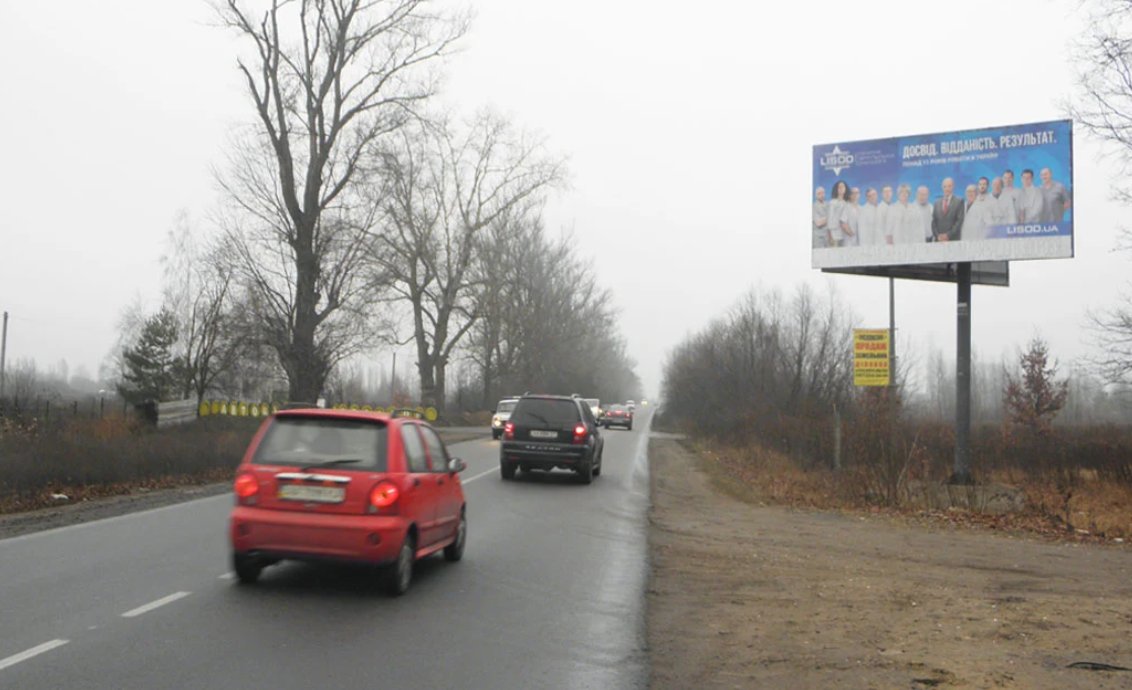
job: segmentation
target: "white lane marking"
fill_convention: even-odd
[[[130,618],[138,616],[175,601],[190,595],[192,592],[180,591],[149,603],[121,614],[122,618]]]
[[[9,657],[0,660],[0,670],[4,669],[37,656],[51,650],[67,644],[70,640],[60,639],[55,639]]]
[[[466,480],[462,480],[461,483],[465,485],[483,477],[498,471],[497,469],[493,468],[480,473]]]

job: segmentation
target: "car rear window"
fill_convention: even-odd
[[[607,409],[610,411],[625,411],[627,406],[616,404],[611,406]]]
[[[516,401],[507,401],[503,402],[500,402],[497,407],[497,412],[501,413],[513,411],[517,403]]]
[[[520,401],[512,414],[511,421],[520,426],[560,427],[576,423],[580,420],[577,405],[572,401],[566,400],[528,398]]]
[[[314,465],[337,460],[339,469],[364,469],[368,471],[385,471],[387,456],[387,429],[385,424],[358,420],[318,417],[285,416],[275,418],[256,450],[253,463],[267,465]]]

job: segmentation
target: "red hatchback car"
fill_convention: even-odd
[[[465,500],[458,474],[466,468],[464,461],[451,457],[436,431],[423,421],[360,411],[312,409],[279,411],[264,421],[248,448],[236,474],[234,485],[236,505],[229,520],[234,570],[241,584],[255,583],[264,567],[284,559],[346,561],[386,566],[384,585],[393,596],[409,589],[415,560],[442,551],[449,562],[462,559],[467,533]]]

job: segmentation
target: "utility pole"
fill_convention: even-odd
[[[3,400],[5,392],[5,383],[6,371],[5,367],[6,355],[6,348],[8,324],[9,315],[7,311],[3,311],[3,318],[2,336],[0,336],[0,401]]]

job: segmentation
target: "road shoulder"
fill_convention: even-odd
[[[1089,661],[1132,667],[1132,653],[1125,642],[1132,615],[1132,554],[1128,549],[1042,542],[977,533],[935,531],[873,518],[747,504],[716,491],[698,464],[703,461],[674,440],[652,440],[649,451],[652,500],[649,541],[651,574],[647,597],[647,630],[653,688],[896,688],[901,687],[1132,688],[1132,674],[1067,669],[1072,662]]]

